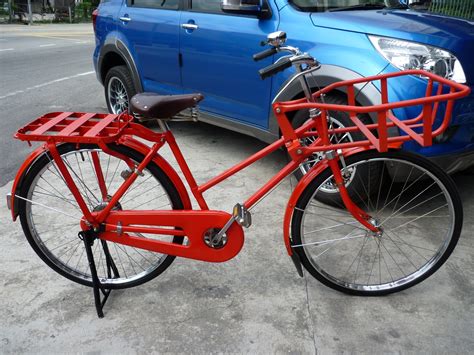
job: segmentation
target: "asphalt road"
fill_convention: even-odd
[[[0,115],[0,187],[13,179],[15,172],[31,148],[25,143],[11,138],[18,128],[47,112],[67,110],[106,112],[106,107],[101,84],[96,80],[92,60],[95,42],[91,24],[79,24],[77,25],[37,25],[30,27],[22,25],[1,25],[0,31],[0,104],[2,109]]]

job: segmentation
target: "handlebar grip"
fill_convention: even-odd
[[[253,55],[253,59],[254,61],[258,61],[273,55],[277,53],[277,49],[275,47],[271,47],[273,48],[270,48],[260,52]]]
[[[290,67],[291,67],[292,63],[290,59],[291,58],[283,58],[283,59],[269,66],[259,70],[259,74],[262,80],[273,75]]]

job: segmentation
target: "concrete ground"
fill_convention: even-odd
[[[28,244],[18,222],[13,223],[4,202],[0,204],[0,271],[2,286],[0,290],[0,353],[165,353],[366,353],[444,353],[467,354],[474,349],[474,188],[471,175],[459,174],[454,177],[463,198],[465,222],[462,237],[452,256],[436,274],[413,288],[391,296],[372,298],[351,297],[329,289],[308,275],[300,279],[284,247],[281,228],[284,209],[294,182],[288,180],[253,210],[253,226],[246,231],[246,241],[243,250],[235,259],[221,265],[179,259],[160,277],[136,288],[113,292],[105,308],[105,319],[98,319],[93,305],[92,290],[74,283],[56,274],[41,261]],[[174,132],[199,182],[203,182],[264,146],[254,139],[201,123],[173,123]],[[285,163],[284,154],[278,152],[207,193],[211,207],[230,211],[233,205],[257,189]],[[84,76],[51,84],[44,87],[65,92],[65,98],[56,97],[51,105],[87,108],[84,98],[91,97],[89,111],[104,107],[101,89],[92,76]],[[48,110],[53,111],[47,99],[43,107],[39,104],[48,93],[38,92],[39,99],[28,112],[23,110],[23,120],[27,121]],[[12,160],[7,172],[0,170],[5,182],[0,186],[0,196],[4,196],[11,188],[11,177],[22,158]],[[3,134],[0,142],[2,167],[7,157],[4,147],[14,142],[9,136]],[[12,96],[18,101],[30,97],[24,93]],[[23,153],[23,157],[29,149],[22,143]],[[78,101],[71,101],[71,95],[76,95]],[[84,91],[83,81],[90,90]],[[8,75],[2,70],[2,78]],[[28,87],[40,84],[33,82]]]
[[[469,353],[474,347],[473,335],[474,249],[472,237],[474,233],[474,207],[472,177],[460,175],[455,178],[464,197],[466,220],[462,237],[453,255],[436,274],[416,287],[388,297],[372,298],[350,297],[329,289],[306,274],[303,279],[299,278],[284,248],[281,229],[283,211],[291,188],[289,180],[257,207],[253,215],[254,224],[246,233],[246,243],[240,255],[225,264],[211,264],[179,259],[160,277],[142,286],[127,290],[113,292],[105,308],[105,319],[98,319],[95,314],[91,290],[68,281],[50,270],[35,254],[26,242],[18,222],[12,223],[5,205],[0,205],[1,234],[0,267],[3,285],[0,291],[1,305],[1,353],[51,352],[138,353],[142,352],[245,353],[387,352],[392,353]],[[252,139],[203,124],[175,124],[177,137],[200,182],[256,150],[261,144]],[[284,161],[284,156],[277,154],[207,194],[212,207],[229,211],[234,203],[260,186]],[[0,196],[8,192],[10,183],[0,188]]]

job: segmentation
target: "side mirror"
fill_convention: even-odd
[[[262,0],[222,0],[221,4],[221,8],[223,12],[239,14],[248,15],[253,15],[259,18],[266,18],[270,13],[268,9]]]

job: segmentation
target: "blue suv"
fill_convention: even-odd
[[[94,63],[98,79],[104,85],[106,101],[110,112],[118,113],[128,108],[128,101],[135,93],[145,91],[163,94],[179,94],[191,92],[202,92],[206,98],[200,106],[200,120],[256,137],[264,142],[272,142],[279,137],[278,127],[271,111],[271,100],[288,100],[304,96],[299,85],[286,85],[293,74],[290,69],[262,82],[257,70],[274,62],[279,54],[256,63],[252,59],[252,55],[262,50],[259,44],[269,33],[279,30],[287,31],[289,43],[314,56],[322,63],[321,69],[308,79],[315,89],[339,81],[407,69],[420,68],[471,86],[474,81],[474,23],[467,20],[421,12],[397,0],[147,0],[103,0],[94,14],[96,41]],[[423,148],[414,143],[407,143],[404,148],[428,156],[449,172],[459,171],[474,165],[474,93],[455,104],[451,126],[431,147]],[[391,101],[423,96],[426,89],[426,81],[423,77],[407,76],[390,85]],[[370,84],[358,88],[357,102],[361,105],[379,104],[380,96],[377,86]],[[353,125],[346,114],[332,111],[331,120],[335,126]],[[343,91],[326,96],[326,102],[341,103],[346,102],[346,95]],[[299,126],[308,118],[306,112],[299,112],[292,117],[294,127]],[[398,111],[396,116],[402,118],[414,117],[416,108]],[[375,122],[378,117],[366,115],[362,120]],[[360,138],[355,135],[343,139],[355,140]]]

